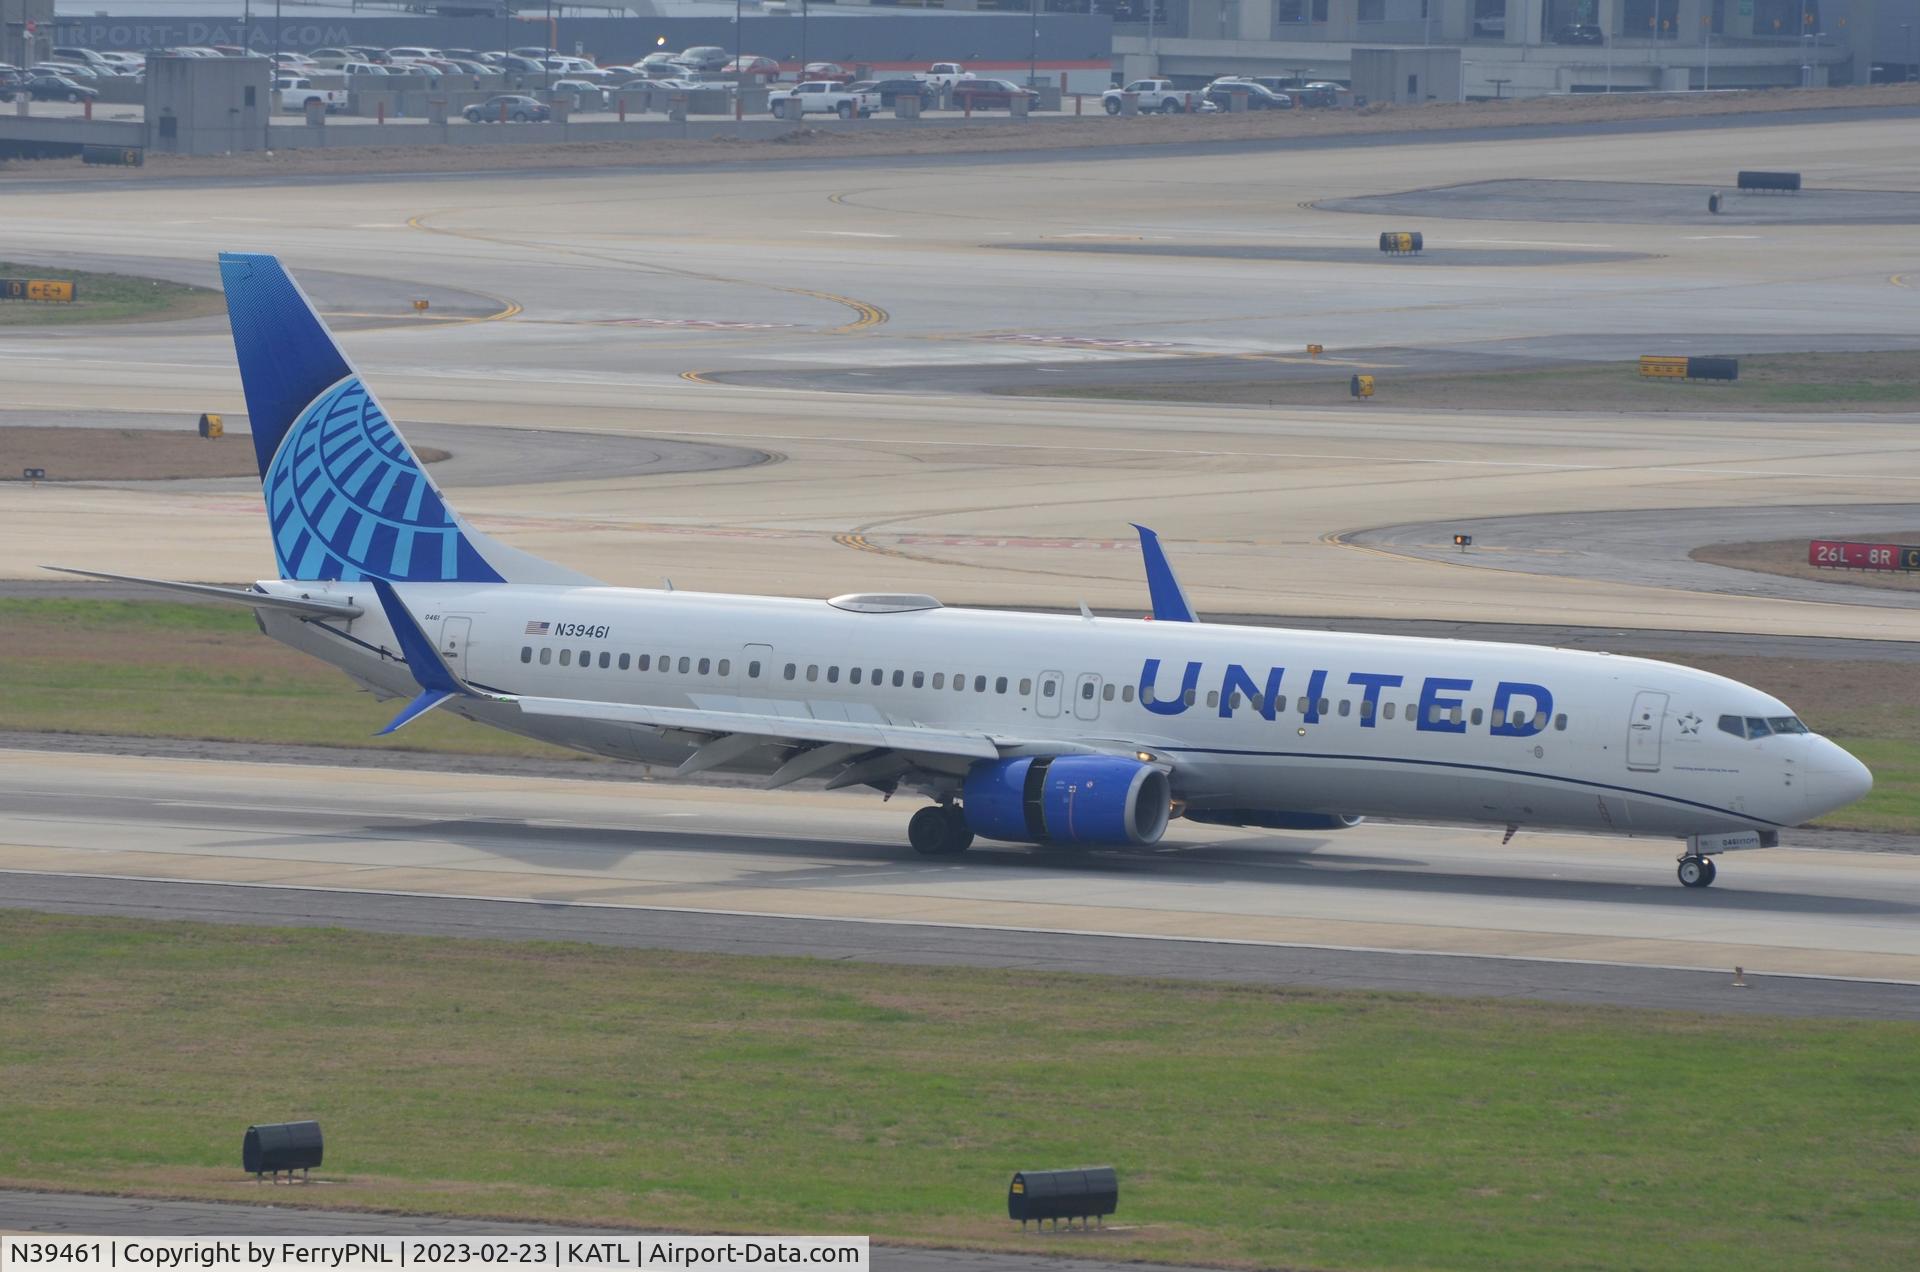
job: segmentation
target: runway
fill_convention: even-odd
[[[1115,972],[1793,1013],[1920,1014],[1920,857],[1785,847],[1726,858],[1717,887],[1697,893],[1676,886],[1667,842],[1525,834],[1503,847],[1497,830],[1371,824],[1338,835],[1260,834],[1181,825],[1153,850],[1073,854],[985,848],[958,860],[917,859],[901,843],[906,810],[868,798],[602,782],[0,751],[0,891],[10,904],[94,912],[475,931],[722,949]],[[1736,965],[1768,987],[1742,993],[1729,986]]]
[[[28,258],[112,255],[130,217],[143,224],[142,256],[203,265],[220,248],[270,249],[335,279],[386,278],[395,297],[422,280],[506,303],[471,320],[348,332],[343,342],[405,427],[513,430],[740,448],[781,462],[702,473],[530,471],[521,483],[468,486],[440,477],[458,508],[486,531],[612,582],[824,596],[852,590],[929,590],[949,603],[1136,608],[1143,594],[1127,521],[1159,529],[1202,612],[1544,623],[1907,641],[1911,616],[1846,595],[1817,599],[1648,587],[1642,581],[1475,572],[1350,544],[1351,531],[1454,517],[1897,502],[1920,476],[1920,445],[1907,418],[1634,418],[1556,409],[1483,417],[1398,411],[1190,407],[974,396],[911,367],[1046,375],[1196,362],[1307,365],[1306,344],[1326,346],[1321,373],[1344,378],[1356,353],[1405,349],[1423,372],[1492,357],[1599,356],[1680,332],[1717,349],[1909,345],[1920,310],[1920,248],[1902,226],[1636,224],[1387,217],[1327,209],[1328,200],[1393,195],[1459,180],[1694,182],[1734,167],[1797,167],[1822,188],[1920,191],[1908,119],[1818,119],[1661,131],[1657,147],[1635,133],[1311,146],[1262,163],[1239,151],[1050,157],[956,156],[706,170],[236,184],[211,205],[202,186],[23,185],[9,190],[11,249]],[[234,580],[271,571],[257,494],[203,490],[0,484],[0,577],[31,578],[52,543],[73,562],[130,573]],[[20,409],[240,413],[239,388],[225,334],[199,325],[0,333],[0,363]],[[1373,260],[1240,260],[1156,254],[1216,243],[1266,253],[1369,250],[1381,230],[1407,228],[1452,252],[1533,253],[1532,263],[1390,270]],[[879,393],[752,384],[751,376],[796,374],[887,384]],[[1006,243],[1077,245],[1132,242],[1151,254],[1000,250]],[[1556,252],[1643,257],[1554,264]]]

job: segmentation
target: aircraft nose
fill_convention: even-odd
[[[1873,787],[1873,775],[1865,765],[1844,749],[1826,741],[1823,752],[1815,764],[1807,797],[1823,813],[1845,807],[1866,796]]]

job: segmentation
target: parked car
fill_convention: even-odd
[[[1025,96],[1030,107],[1037,104],[1040,96],[1036,90],[1024,88],[1004,79],[970,78],[957,81],[952,86],[953,106],[962,109],[1010,108],[1015,96]]]
[[[90,83],[107,76],[103,70],[98,72],[91,68],[77,64],[54,61],[33,64],[29,69],[29,73],[62,76],[86,83]]]
[[[808,113],[836,113],[841,119],[866,118],[880,105],[878,94],[853,91],[849,86],[834,81],[812,81],[799,83],[790,89],[772,91],[768,96],[770,114],[777,118],[797,119]]]
[[[1340,85],[1330,82],[1310,82],[1293,88],[1283,90],[1293,97],[1296,106],[1315,108],[1330,108],[1338,106],[1342,89]]]
[[[347,109],[349,97],[347,90],[316,88],[309,78],[283,75],[274,81],[279,107],[282,111],[303,112],[311,102],[320,102],[325,113],[338,113]]]
[[[1142,113],[1182,114],[1196,95],[1177,88],[1171,80],[1159,79],[1143,79],[1130,82],[1121,88],[1108,90],[1102,94],[1104,110],[1110,115],[1118,115],[1123,108],[1123,100],[1127,94],[1137,94],[1137,110]]]
[[[71,79],[59,75],[37,74],[25,81],[24,88],[33,101],[64,101],[72,103],[95,100],[98,96],[98,90],[83,85]]]
[[[955,62],[936,62],[931,65],[928,71],[919,76],[924,80],[939,87],[950,87],[960,81],[974,78],[973,73],[967,71],[963,64]]]
[[[444,54],[439,50],[422,46],[401,46],[386,50],[389,61],[411,61],[443,58]]]
[[[732,55],[725,49],[717,46],[696,46],[687,49],[678,55],[678,60],[690,69],[701,71],[718,71],[725,67]]]
[[[852,81],[845,86],[851,91],[860,91],[877,94],[882,108],[893,107],[900,98],[918,98],[923,111],[932,109],[938,99],[935,86],[916,78],[898,77],[878,80]]]
[[[590,100],[597,102],[602,85],[594,82],[578,79],[561,79],[553,82],[549,88],[549,92],[570,94],[574,96],[576,109],[583,105],[582,95],[591,95]]]
[[[534,98],[522,95],[497,95],[463,109],[462,114],[469,122],[480,123],[498,122],[503,118],[520,123],[547,121],[551,119],[551,108]]]
[[[51,51],[52,59],[60,62],[95,65],[105,68],[111,64],[111,60],[93,49],[67,46],[56,46]]]
[[[1248,110],[1291,109],[1295,104],[1289,95],[1276,92],[1250,80],[1232,79],[1215,80],[1203,90],[1202,98],[1224,111],[1231,110],[1233,94],[1246,93]]]
[[[770,80],[778,78],[781,70],[779,61],[762,55],[744,54],[738,59],[731,59],[722,67],[722,73],[732,75],[744,75],[754,79]]]
[[[852,82],[855,77],[853,73],[841,65],[830,62],[810,62],[805,64],[799,76],[801,81],[827,81],[845,83]]]
[[[672,78],[682,73],[686,68],[678,53],[656,51],[641,58],[635,65],[643,73],[643,77],[656,78]]]
[[[1555,30],[1551,38],[1554,43],[1564,45],[1605,45],[1607,36],[1602,28],[1593,24],[1574,23],[1565,25]]]

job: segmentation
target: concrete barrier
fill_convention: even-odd
[[[1024,120],[1030,116],[1030,100],[1025,94],[1016,94],[1010,98],[1008,112],[1011,117]]]
[[[918,120],[921,116],[921,100],[918,96],[903,94],[895,98],[894,107],[895,118],[910,120]]]

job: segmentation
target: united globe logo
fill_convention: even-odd
[[[413,454],[357,376],[350,376],[326,390],[305,409],[283,439],[263,484],[282,578],[353,581],[371,577],[400,581],[447,581],[498,578],[465,540],[448,509],[426,478]]]

